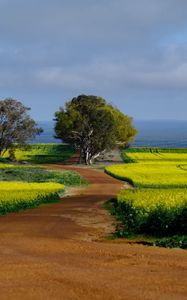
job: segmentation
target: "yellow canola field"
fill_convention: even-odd
[[[164,164],[162,163],[149,164],[139,163],[131,163],[129,164],[113,165],[106,167],[106,172],[111,175],[117,178],[128,181],[133,182],[134,185],[138,187],[154,187],[167,188],[165,187],[172,188],[187,187],[187,165]]]
[[[130,190],[125,189],[118,194],[116,206],[113,208],[118,217],[123,224],[123,228],[120,232],[120,236],[134,233],[149,234],[155,236],[167,236],[187,234],[187,226],[186,222],[187,218],[187,153],[165,153],[161,152],[157,153],[141,152],[126,152],[122,154],[128,163],[117,165],[113,165],[106,167],[106,172],[115,177],[127,181],[134,184],[135,188]]]
[[[50,202],[58,200],[59,198],[58,192],[64,191],[64,185],[56,183],[37,183],[15,182],[0,182],[0,215],[4,214],[8,212],[15,211],[31,207],[35,207],[42,203]]]
[[[179,163],[187,164],[187,153],[173,153],[153,152],[155,153],[147,152],[126,152],[122,155],[124,155],[124,159],[126,157],[131,160],[133,160],[138,163],[144,163],[148,164],[151,163],[151,164],[155,162],[156,163],[173,164],[181,164]]]
[[[22,166],[11,164],[0,163],[0,168],[3,169],[14,168],[23,167],[25,166]]]
[[[57,183],[37,183],[19,182],[6,182],[2,181],[4,182],[0,182],[0,191],[4,190],[9,191],[15,191],[19,190],[20,191],[24,190],[33,191],[43,191],[50,192],[48,191],[55,192],[64,189],[64,185]]]
[[[25,165],[13,164],[0,163],[0,169],[8,169],[12,168],[10,169],[14,168],[18,169],[18,168],[22,169],[20,168],[36,168],[36,166],[28,164]],[[39,168],[44,168],[41,166],[39,166]]]
[[[124,190],[121,191],[118,195],[118,202],[129,202],[135,210],[138,209],[143,210],[145,214],[146,213],[153,211],[159,207],[168,211],[171,210],[175,209],[176,211],[182,207],[186,206],[187,204],[187,189],[172,189],[174,190],[168,189],[152,189],[146,188],[146,189]]]

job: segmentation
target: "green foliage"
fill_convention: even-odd
[[[28,149],[17,149],[15,152],[15,156],[17,161],[26,161],[30,163],[39,164],[58,163],[63,162],[68,159],[72,156],[74,152],[74,148],[72,146],[65,144],[31,144]],[[7,159],[9,158],[9,152],[7,151],[2,158]]]
[[[117,145],[120,146],[126,146],[128,142],[132,141],[136,133],[136,131],[132,124],[132,119],[125,115],[115,108],[108,104],[106,102],[102,97],[81,95],[74,98],[70,101],[66,103],[66,107],[55,113],[56,122],[55,131],[57,137],[73,145],[75,148],[80,149],[80,162],[84,161],[86,164],[90,164],[95,157],[104,150],[108,150]]]
[[[116,108],[115,108],[111,105],[107,105],[105,110],[109,110],[112,115],[114,122],[114,143],[120,148],[124,148],[128,146],[130,142],[132,142],[137,133],[137,130],[132,126],[133,120],[132,118],[124,114]]]
[[[129,155],[127,155],[127,154],[124,150],[121,154],[121,157],[125,163],[131,163],[136,162],[136,160],[132,158],[131,159]]]
[[[152,245],[161,247],[170,248],[178,248],[187,249],[187,236],[185,235],[182,236],[176,235],[171,237],[165,238],[164,238],[157,240],[153,243],[152,244]]]
[[[11,158],[14,158],[15,147],[21,146],[25,145],[28,140],[34,137],[42,132],[42,129],[37,127],[36,123],[28,114],[29,108],[24,106],[22,103],[11,98],[0,101],[0,155],[9,148]]]
[[[45,182],[51,182],[60,183],[69,186],[75,186],[80,185],[85,183],[85,181],[77,172],[65,171],[57,171],[49,170],[45,168],[31,167],[27,166],[5,165],[1,164],[3,165],[0,165],[0,181],[11,181],[32,182],[36,182],[40,183]]]

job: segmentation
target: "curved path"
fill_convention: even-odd
[[[183,250],[172,250],[134,245],[118,241],[111,241],[104,238],[113,228],[112,219],[103,208],[103,201],[116,195],[117,192],[124,184],[99,171],[89,169],[64,166],[58,166],[54,167],[77,170],[91,183],[88,187],[77,191],[77,195],[65,196],[60,203],[44,205],[39,208],[12,214],[0,218],[0,300],[32,299],[75,300],[75,299],[86,300],[107,299],[105,300],[158,299],[168,300],[175,299],[187,299],[187,252]]]

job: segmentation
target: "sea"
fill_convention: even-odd
[[[134,142],[133,141],[132,146],[137,147],[150,147],[173,148],[187,148],[187,121],[174,121],[152,120],[134,120],[134,124],[138,131],[137,135]],[[61,143],[61,140],[54,138],[55,133],[54,132],[54,121],[44,121],[42,122],[38,122],[38,125],[44,129],[43,133],[35,138],[31,143]]]

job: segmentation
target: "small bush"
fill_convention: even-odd
[[[178,248],[187,249],[187,237],[186,235],[182,236],[174,235],[176,236],[170,236],[172,237],[165,238],[158,240],[157,240],[152,244],[155,246],[163,247],[168,248]]]

